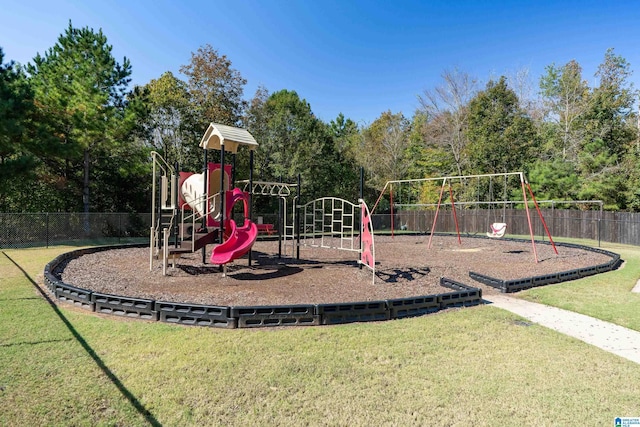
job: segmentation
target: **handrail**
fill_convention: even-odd
[[[158,162],[160,166],[165,174],[166,174],[168,170],[171,174],[175,174],[175,169],[165,161],[163,157],[157,152],[152,150],[151,155],[151,156],[154,161],[160,160],[161,162],[162,163]]]
[[[216,193],[208,197],[204,194],[196,198],[184,201],[187,202],[181,206],[181,216],[182,220],[180,228],[180,240],[184,240],[184,224],[191,218],[192,234],[191,232],[192,248],[195,248],[195,225],[197,221],[214,213],[216,209],[215,201],[217,196],[220,196],[220,193]],[[192,208],[192,213],[185,216],[185,205],[191,205],[190,202],[195,206],[203,202],[207,203],[211,207],[203,215],[196,209]]]
[[[154,252],[158,250],[159,246],[159,233],[162,220],[161,218],[156,218],[156,195],[157,175],[156,167],[158,167],[165,178],[168,175],[175,176],[175,169],[165,161],[163,157],[156,151],[151,151],[152,165],[152,207],[151,212],[152,218],[150,250],[150,259],[154,257]],[[172,209],[172,214],[169,226],[172,227],[175,214],[175,209]],[[152,268],[152,261],[150,261],[150,268]],[[163,260],[163,264],[167,261]]]
[[[152,224],[156,223],[155,219],[156,201],[156,165],[158,165],[161,171],[164,176],[171,175],[175,175],[175,169],[165,161],[165,160],[157,151],[152,151],[151,155],[153,162],[152,169],[153,167],[152,180]]]

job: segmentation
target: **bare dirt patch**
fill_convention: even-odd
[[[606,263],[610,260],[608,256],[575,248],[559,247],[557,256],[550,245],[536,244],[539,262],[535,263],[531,243],[492,239],[463,238],[461,246],[454,236],[434,236],[431,249],[427,248],[428,236],[376,236],[376,276],[373,284],[370,270],[358,268],[357,253],[321,248],[301,247],[299,260],[288,257],[278,258],[278,242],[258,241],[254,246],[252,267],[246,259],[237,260],[228,267],[227,277],[223,278],[218,266],[203,264],[201,252],[185,255],[163,277],[160,262],[155,260],[153,269],[149,270],[149,248],[131,248],[111,250],[85,255],[69,262],[62,274],[62,280],[66,283],[96,292],[163,301],[232,306],[255,305],[308,304],[366,301],[428,295],[450,291],[438,285],[440,278],[445,277],[473,286],[482,288],[485,294],[497,293],[495,289],[479,284],[468,277],[469,270],[500,279],[513,279],[547,274]]]

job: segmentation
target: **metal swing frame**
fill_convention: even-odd
[[[393,184],[412,183],[422,183],[430,181],[441,182],[441,188],[431,229],[427,248],[431,248],[432,240],[434,234],[437,221],[445,190],[448,187],[453,216],[455,224],[458,241],[461,246],[461,236],[457,219],[456,204],[460,204],[479,203],[480,202],[455,202],[451,184],[453,181],[474,178],[482,178],[505,177],[505,181],[510,176],[519,176],[528,224],[529,231],[535,262],[539,262],[529,207],[529,202],[527,194],[530,196],[546,233],[556,255],[558,254],[557,249],[532,190],[530,185],[525,176],[524,172],[507,172],[503,173],[449,176],[441,177],[417,179],[387,181],[371,211],[373,213],[388,188],[392,191]],[[391,211],[393,215],[393,200],[391,195]],[[416,204],[412,206],[427,206],[427,204]],[[393,237],[393,216],[392,217],[392,226],[391,231]],[[505,207],[507,202],[503,201]]]

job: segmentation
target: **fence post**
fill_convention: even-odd
[[[552,223],[551,227],[552,231],[551,232],[552,234],[555,233],[555,211],[554,201],[552,201],[551,204],[551,215]]]
[[[50,247],[49,246],[49,214],[47,211],[45,216],[46,220],[46,228],[45,232],[46,236],[46,248]]]
[[[601,245],[601,218],[598,218],[597,221],[597,229],[598,243],[598,247],[602,246]]]

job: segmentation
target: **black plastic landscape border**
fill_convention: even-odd
[[[606,250],[573,243],[556,242],[555,245],[563,247],[574,248],[602,254],[611,257],[610,261],[606,263],[544,275],[507,280],[500,279],[472,271],[469,274],[470,278],[484,284],[498,289],[503,293],[511,293],[535,287],[564,282],[574,280],[617,269],[622,261],[619,254]],[[507,238],[506,240],[521,242],[528,240]],[[542,244],[550,245],[550,242],[535,242]]]
[[[256,306],[212,306],[180,302],[159,301],[100,293],[64,283],[60,278],[63,270],[69,261],[84,255],[103,251],[147,246],[143,244],[129,244],[95,247],[76,250],[62,254],[47,264],[44,270],[44,280],[47,287],[57,299],[90,311],[109,315],[175,324],[224,328],[228,329],[285,326],[312,326],[388,320],[419,316],[455,307],[473,306],[482,303],[482,290],[447,278],[440,278],[441,286],[451,289],[451,292],[422,296],[374,301],[350,302],[331,304]]]

